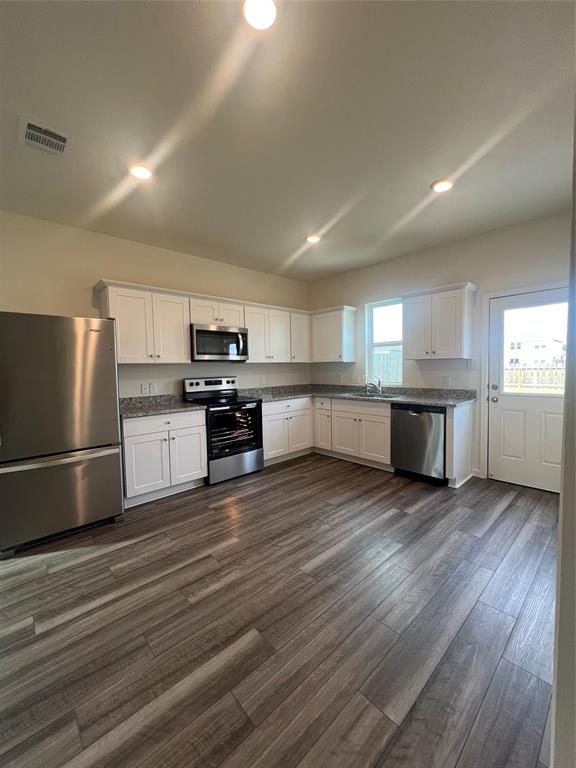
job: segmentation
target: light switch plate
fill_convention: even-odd
[[[141,387],[141,394],[150,394],[150,385],[147,383],[142,383],[140,389]]]
[[[154,395],[158,394],[158,383],[154,382],[149,384],[149,394]]]

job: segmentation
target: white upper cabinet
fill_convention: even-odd
[[[216,300],[196,298],[190,298],[190,308],[191,322],[199,324],[214,324],[232,327],[244,327],[244,305],[230,302],[220,302]]]
[[[345,307],[336,310],[314,314],[312,318],[312,362],[355,362],[355,308]]]
[[[268,310],[268,346],[269,362],[290,362],[290,313],[286,311],[274,310]]]
[[[189,303],[186,297],[175,295],[158,293],[153,295],[154,352],[156,362],[165,363],[185,363],[191,361],[190,342],[190,324]]]
[[[258,307],[247,306],[245,310],[245,323],[248,330],[248,352],[249,358],[248,362],[255,363],[260,363],[269,362],[268,355],[268,310]]]
[[[291,312],[290,317],[291,358],[291,361],[297,363],[308,363],[312,362],[311,344],[311,319],[308,314]]]
[[[245,321],[248,332],[249,363],[261,362],[267,363],[274,362],[290,362],[290,313],[286,311],[247,306],[245,310]]]
[[[468,283],[465,287],[423,295],[407,297],[403,301],[403,354],[405,359],[462,359],[471,357],[471,317],[473,296],[476,287]]]
[[[431,295],[407,298],[403,300],[403,355],[405,359],[423,359],[430,356],[431,342],[431,308],[432,304]]]
[[[117,363],[150,363],[155,362],[153,314],[153,303],[152,292],[134,289],[109,287],[104,291],[103,300],[103,316],[116,319]]]

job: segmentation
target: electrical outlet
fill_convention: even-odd
[[[265,376],[260,376],[260,386],[265,386],[266,382],[265,380]]]
[[[142,383],[140,389],[141,387],[141,394],[145,395],[150,394],[150,385],[147,383]]]
[[[442,379],[442,388],[450,388],[450,376],[443,376]]]
[[[149,384],[149,393],[152,395],[157,395],[158,393],[158,383],[154,382]]]

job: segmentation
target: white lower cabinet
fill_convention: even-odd
[[[205,427],[190,427],[190,428],[175,430],[169,433],[170,457],[170,475],[171,485],[185,483],[205,477],[207,473],[207,459],[206,436]]]
[[[124,448],[125,492],[127,499],[155,493],[155,498],[170,493],[166,489],[199,480],[207,475],[207,452],[205,422],[205,415],[203,411],[188,414],[179,413],[162,416],[136,418],[124,420]]]
[[[124,447],[126,494],[128,498],[138,495],[153,492],[170,486],[170,454],[168,442],[168,432],[160,432],[156,433],[132,436],[124,438]]]
[[[293,400],[265,403],[263,407],[263,433],[264,455],[265,460],[274,459],[295,452],[311,448],[313,444],[313,424],[311,398],[299,398]]]
[[[390,406],[386,404],[379,405],[375,404],[367,405],[336,400],[333,404],[332,417],[332,450],[337,453],[353,456],[374,462],[390,464]]]
[[[328,410],[323,410],[315,409],[314,428],[314,445],[318,448],[326,450],[332,450],[332,413]]]

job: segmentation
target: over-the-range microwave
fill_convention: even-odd
[[[191,345],[193,361],[233,361],[242,362],[248,360],[248,332],[246,328],[221,326],[214,324],[191,324]]]

